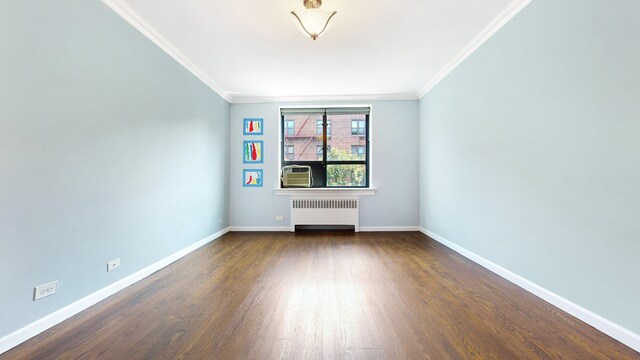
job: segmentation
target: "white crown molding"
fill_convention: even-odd
[[[348,101],[387,101],[410,100],[418,100],[416,94],[362,94],[358,95],[330,95],[296,96],[251,96],[233,95],[230,102],[235,104],[250,103],[280,103],[287,102],[291,103],[310,102],[325,102]]]
[[[229,228],[224,229],[201,240],[120,280],[113,283],[81,299],[58,310],[37,320],[14,332],[0,338],[0,354],[5,352],[50,328],[73,316],[112,295],[143,279],[205,245],[229,232]]]
[[[609,320],[554,293],[549,290],[526,279],[448,240],[424,228],[420,228],[421,232],[452,250],[492,272],[564,311],[628,346],[635,350],[640,352],[640,335],[637,334]]]
[[[227,91],[210,78],[205,72],[193,63],[131,7],[123,0],[103,0],[101,1],[135,28],[224,99],[230,103],[269,103],[286,102],[297,103],[301,102],[344,101],[381,101],[418,100],[425,95],[496,32],[524,8],[532,0],[514,0],[495,18],[472,39],[467,46],[450,61],[417,93],[403,94],[373,94],[335,95],[285,96],[247,96]]]
[[[421,90],[417,93],[416,98],[421,98],[430,91],[442,80],[466,59],[472,54],[493,35],[529,4],[533,0],[514,0],[502,11],[484,28],[450,61],[434,77],[429,80]]]
[[[211,79],[206,73],[193,63],[172,44],[157,31],[141,16],[131,7],[122,0],[102,0],[102,2],[110,8],[170,56],[199,79],[206,85],[228,102],[231,102],[231,97],[225,90]]]

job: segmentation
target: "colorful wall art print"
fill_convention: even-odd
[[[244,118],[243,136],[244,135],[263,135],[263,119],[261,118]]]
[[[243,187],[263,187],[263,169],[243,169]]]
[[[264,158],[263,157],[263,141],[243,141],[243,163],[247,164],[254,163],[263,163]]]

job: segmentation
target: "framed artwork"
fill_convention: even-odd
[[[243,135],[263,135],[263,118],[244,118],[243,129]]]
[[[263,163],[264,159],[263,154],[263,141],[261,140],[259,141],[243,141],[243,163],[248,164],[254,164]]]
[[[263,187],[263,169],[243,169],[243,187]]]

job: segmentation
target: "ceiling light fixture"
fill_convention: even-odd
[[[329,22],[333,16],[337,14],[337,11],[330,12],[321,10],[319,9],[322,4],[322,0],[302,0],[306,10],[299,15],[292,11],[290,12],[298,21],[303,32],[314,40],[324,33],[328,26]]]

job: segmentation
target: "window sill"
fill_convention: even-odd
[[[302,188],[275,188],[274,191],[276,195],[283,196],[370,196],[375,195],[376,189],[372,188]]]

